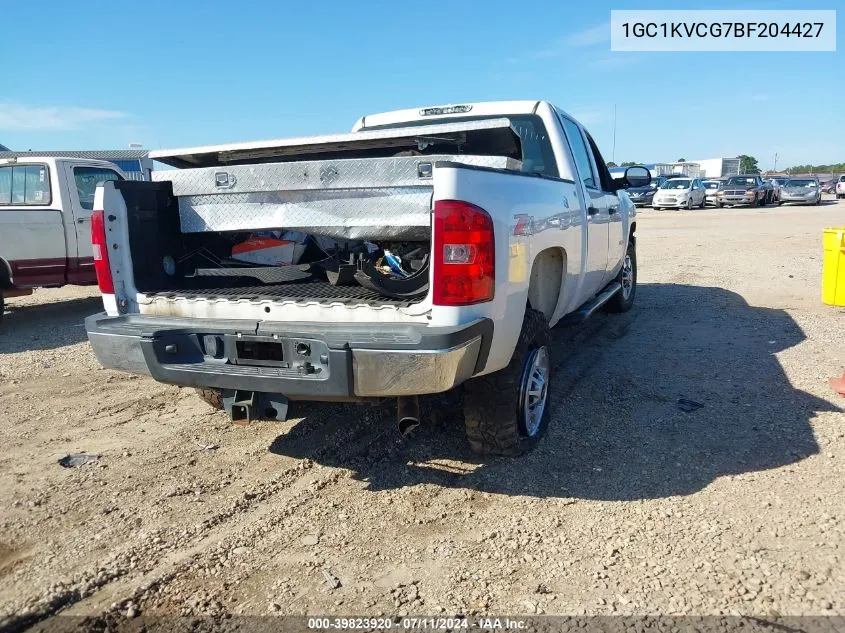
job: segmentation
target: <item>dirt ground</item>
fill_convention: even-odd
[[[639,286],[635,309],[624,315],[600,315],[577,329],[555,329],[553,415],[548,435],[534,452],[518,460],[476,458],[466,448],[456,395],[427,401],[428,422],[407,439],[398,437],[391,408],[313,404],[304,419],[237,427],[199,400],[193,391],[99,368],[86,340],[82,318],[102,309],[96,289],[68,287],[9,300],[0,338],[0,512],[0,625],[23,626],[55,615],[390,614],[845,614],[845,418],[842,399],[826,383],[845,368],[844,311],[820,303],[821,228],[845,223],[845,202],[827,201],[823,206],[638,214]],[[79,451],[101,455],[96,463],[66,470],[56,460]],[[677,406],[681,397],[704,405],[687,413]]]

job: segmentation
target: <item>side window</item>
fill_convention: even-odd
[[[110,169],[95,167],[73,167],[73,173],[81,207],[86,210],[93,210],[94,198],[96,187],[100,182],[111,180],[124,180],[117,172]]]
[[[615,193],[617,189],[615,185],[612,177],[600,152],[591,135],[587,132],[587,138],[597,167],[599,179],[603,191]]]
[[[574,157],[579,176],[586,187],[598,188],[586,145],[581,134],[580,128],[568,118],[562,117],[560,119]]]
[[[46,167],[41,165],[17,165],[13,166],[0,168],[0,205],[30,205],[37,206],[50,204],[51,200],[50,191],[49,175]]]

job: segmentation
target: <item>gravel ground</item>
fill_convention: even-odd
[[[70,287],[10,300],[0,334],[0,491],[0,625],[23,625],[61,613],[81,615],[375,614],[845,614],[845,567],[843,563],[845,452],[844,402],[826,384],[845,367],[844,311],[820,304],[821,228],[845,223],[845,204],[831,201],[819,207],[688,212],[641,212],[638,222],[639,284],[636,308],[626,315],[599,315],[580,328],[555,330],[550,433],[534,452],[520,459],[478,459],[466,449],[455,393],[425,402],[429,421],[408,439],[398,437],[390,408],[314,404],[305,419],[237,426],[199,401],[194,392],[99,368],[86,341],[82,318],[102,308],[95,289]],[[101,455],[96,463],[73,469],[60,468],[58,458],[82,451]],[[704,405],[687,413],[678,407],[680,397]]]

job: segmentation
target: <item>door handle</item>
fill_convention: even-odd
[[[613,214],[617,212],[618,211],[618,207],[612,206],[608,208],[608,212],[609,214]]]
[[[77,221],[78,224],[84,224],[85,222],[90,220],[90,218],[78,218]]]
[[[599,210],[598,208],[591,206],[587,209],[588,215],[593,216],[597,214],[598,214]]]

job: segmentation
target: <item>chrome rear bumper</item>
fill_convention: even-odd
[[[162,382],[184,386],[242,390],[282,394],[292,399],[315,400],[352,400],[361,398],[427,394],[447,391],[484,369],[493,332],[493,322],[488,319],[480,319],[464,325],[440,328],[414,324],[340,324],[278,323],[171,318],[135,315],[112,317],[99,313],[86,319],[86,329],[96,356],[103,366],[148,375]]]

